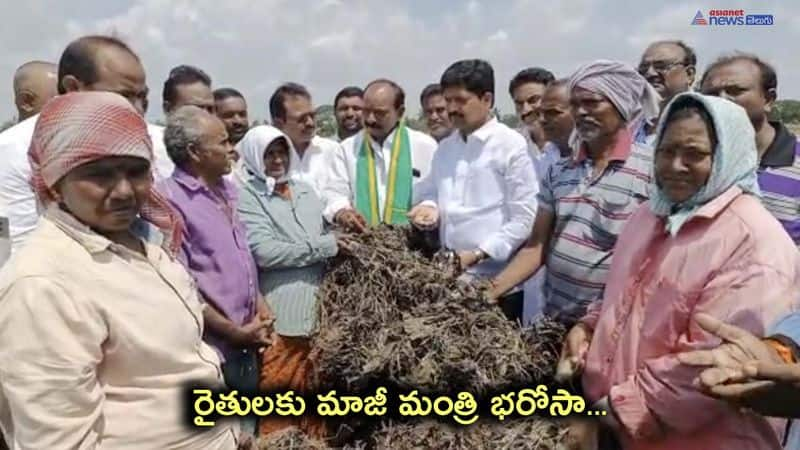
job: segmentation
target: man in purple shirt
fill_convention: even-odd
[[[229,388],[241,391],[256,391],[260,366],[257,362],[258,349],[268,344],[271,331],[271,314],[259,293],[256,267],[249,250],[245,229],[236,212],[236,187],[223,177],[231,171],[233,149],[223,123],[216,117],[196,106],[182,106],[170,115],[164,135],[166,150],[176,167],[172,176],[158,186],[181,216],[185,224],[184,236],[180,258],[197,283],[199,290],[207,303],[204,313],[206,340],[217,349],[223,360],[223,371]]]

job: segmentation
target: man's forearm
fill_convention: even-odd
[[[238,328],[233,322],[226,317],[213,306],[209,303],[206,303],[206,306],[203,311],[204,321],[207,328],[216,335],[224,338],[227,340],[232,340],[231,337]]]
[[[543,250],[544,246],[540,243],[533,246],[526,246],[520,249],[503,271],[494,278],[492,291],[497,298],[532,276],[541,267],[544,257]]]

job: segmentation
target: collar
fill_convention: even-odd
[[[172,177],[176,183],[191,192],[197,192],[205,190],[209,190],[204,181],[200,178],[179,167],[176,167]],[[233,190],[228,184],[227,180],[223,177],[219,183],[220,191],[227,200],[231,200]]]
[[[53,222],[57,227],[83,247],[91,254],[95,254],[105,251],[112,243],[109,239],[99,234],[70,214],[58,207],[57,203],[53,203],[47,206],[45,213],[45,217]]]
[[[485,142],[490,136],[494,128],[498,122],[497,117],[492,116],[489,120],[480,127],[468,135],[467,138],[468,139],[472,137],[481,141],[481,142]]]
[[[275,185],[270,185],[275,181],[269,182],[259,178],[253,177],[246,181],[247,185],[245,187],[262,196],[267,198],[279,196],[275,189]],[[287,182],[288,187],[291,191],[293,196],[296,198],[304,195],[310,193],[310,188],[305,182],[299,182],[295,179],[290,177]]]
[[[624,127],[618,131],[615,137],[615,143],[608,156],[609,161],[618,161],[625,162],[630,154],[633,143],[633,134],[625,127]],[[575,163],[580,163],[589,158],[585,143],[584,143],[579,150],[577,155],[574,160]]]
[[[290,153],[291,163],[290,170],[294,164],[306,159],[308,155],[316,152],[322,150],[319,140],[319,136],[314,135],[308,145],[303,154],[302,159],[293,143],[289,140]]]
[[[91,254],[96,254],[101,253],[109,249],[114,243],[104,236],[96,232],[73,216],[67,212],[58,207],[57,203],[51,203],[45,211],[44,216],[69,237],[83,247]],[[147,222],[141,219],[137,219],[131,226],[131,230],[133,234],[139,237],[145,247],[148,259],[153,253],[147,238],[149,236],[159,240],[162,236],[154,236],[152,228]]]
[[[308,154],[319,149],[319,136],[315,134],[310,141],[303,154],[303,159]],[[287,140],[289,144],[291,154],[299,159],[299,153],[296,147],[292,141],[287,136]]]
[[[542,153],[546,155],[551,154],[555,156],[560,158],[561,153],[560,149],[556,144],[551,141],[547,141],[541,150]]]
[[[715,217],[743,192],[740,187],[734,185],[724,192],[698,209],[694,215],[696,217],[701,217],[710,219]]]
[[[785,167],[794,165],[796,149],[795,148],[798,144],[797,137],[789,131],[782,122],[774,121],[769,122],[775,129],[776,133],[773,141],[768,148],[761,159],[760,164],[760,168],[771,167]]]
[[[379,149],[384,147],[388,143],[391,147],[400,122],[398,122],[393,128],[384,140],[382,145],[380,144],[370,135],[368,130],[365,131],[373,148],[377,148]]]

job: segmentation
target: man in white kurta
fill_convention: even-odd
[[[324,216],[330,223],[336,223],[351,229],[360,230],[364,229],[363,215],[356,211],[355,198],[358,184],[357,169],[359,154],[366,138],[374,155],[378,207],[380,216],[384,217],[387,188],[393,150],[392,146],[405,111],[403,90],[396,84],[388,80],[376,80],[368,85],[364,95],[365,107],[363,113],[365,130],[341,142],[341,149],[333,156],[332,169],[324,195],[326,202]],[[412,191],[430,172],[431,162],[437,146],[436,140],[425,134],[406,127],[410,150],[413,182]]]

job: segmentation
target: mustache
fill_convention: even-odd
[[[587,126],[592,127],[599,127],[600,125],[598,122],[592,119],[578,119],[576,122],[576,126],[579,127],[585,127]]]
[[[136,208],[136,202],[134,201],[127,202],[113,203],[109,206],[109,211],[114,212],[121,212],[130,210]]]

